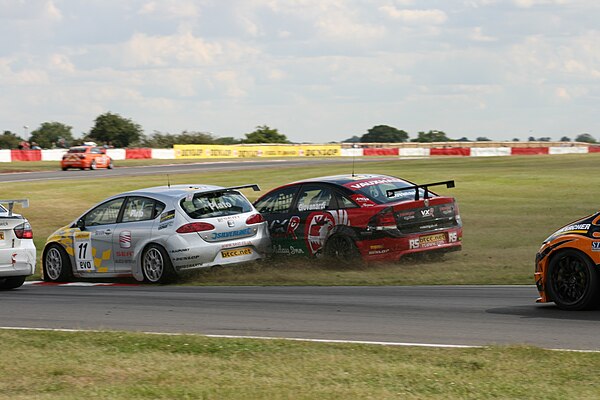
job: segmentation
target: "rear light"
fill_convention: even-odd
[[[78,154],[78,157],[81,159],[85,159],[85,155],[83,154]]]
[[[196,222],[192,223],[186,224],[180,227],[175,231],[178,233],[189,233],[206,231],[215,229],[215,228],[212,224],[208,223],[200,222]]]
[[[33,232],[31,226],[28,222],[26,222],[17,226],[13,229],[15,236],[19,239],[33,239]]]
[[[396,219],[393,213],[393,210],[390,206],[377,214],[370,220],[369,225],[372,229],[378,230],[397,229]]]
[[[265,221],[265,220],[261,214],[256,214],[251,216],[246,220],[246,224],[248,225],[261,223]]]

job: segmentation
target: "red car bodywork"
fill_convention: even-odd
[[[440,196],[428,191],[428,185],[418,185],[395,177],[380,175],[343,175],[316,178],[284,185],[269,192],[255,202],[255,206],[268,222],[272,240],[274,253],[316,256],[335,253],[339,256],[339,252],[356,253],[365,261],[387,260],[393,261],[409,254],[428,252],[446,252],[460,250],[462,243],[462,225],[455,198]],[[340,242],[345,245],[338,249]]]
[[[70,168],[88,169],[106,168],[110,169],[113,168],[112,160],[109,156],[105,154],[105,149],[101,147],[91,146],[78,146],[74,147],[71,147],[68,152],[63,155],[61,162],[61,169],[66,170]]]

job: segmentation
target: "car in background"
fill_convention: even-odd
[[[158,283],[168,282],[183,272],[218,265],[236,264],[261,259],[270,250],[270,240],[265,220],[238,189],[249,188],[259,190],[257,185],[226,187],[207,185],[171,185],[130,191],[110,197],[92,208],[68,225],[56,231],[48,238],[43,251],[43,279],[47,281],[68,281],[74,278],[133,277],[137,280]]]
[[[81,146],[75,146],[70,148],[63,156],[61,162],[61,169],[64,171],[70,168],[78,168],[82,170],[87,169],[94,170],[100,168],[113,169],[113,159],[107,155],[105,148],[96,146],[83,145]]]
[[[28,276],[34,274],[36,262],[36,249],[33,240],[33,232],[28,220],[21,215],[13,213],[13,208],[15,204],[19,204],[25,208],[29,206],[29,201],[26,199],[14,199],[10,200],[0,200],[0,290],[5,290],[17,288],[22,286]]]
[[[560,308],[566,310],[580,310],[596,308],[600,303],[600,211],[568,224],[551,234],[543,243],[535,258],[535,281],[540,297],[537,302],[542,303],[553,302]]]
[[[273,245],[273,253],[296,255],[317,256],[325,255],[343,260],[352,260],[360,257],[365,261],[395,261],[408,254],[441,253],[460,250],[462,243],[462,224],[455,198],[437,195],[429,190],[429,186],[442,185],[454,188],[454,181],[420,185],[396,177],[383,175],[352,175],[318,177],[288,184],[270,191],[256,201],[254,205],[267,221]]]

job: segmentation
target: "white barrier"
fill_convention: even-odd
[[[67,152],[67,149],[50,149],[46,150],[42,150],[41,153],[41,157],[42,161],[58,161],[62,160],[63,155]]]
[[[589,152],[589,147],[585,146],[572,146],[566,147],[567,146],[563,147],[549,147],[549,154],[585,154]]]
[[[402,157],[429,157],[430,155],[430,149],[428,148],[400,148],[399,151],[399,156]]]
[[[116,148],[114,149],[107,149],[106,154],[114,160],[125,160],[126,158],[126,153],[125,149],[120,149]]]
[[[154,159],[175,159],[175,150],[173,149],[151,149],[151,158]]]
[[[471,149],[470,156],[478,157],[495,156],[511,156],[511,147],[472,147]]]
[[[3,149],[5,150],[0,150],[0,162],[12,162],[12,159],[11,150]]]
[[[341,156],[346,157],[361,157],[365,154],[362,148],[342,148],[341,151]]]

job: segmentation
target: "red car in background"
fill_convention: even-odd
[[[323,255],[345,260],[361,257],[365,261],[387,260],[393,261],[409,254],[429,252],[441,253],[460,250],[462,245],[462,224],[455,198],[438,195],[429,191],[429,187],[440,185],[454,188],[454,181],[449,181],[420,185],[396,177],[381,175],[340,175],[315,178],[288,184],[272,190],[257,200],[254,205],[267,221],[275,254],[287,254],[315,256]]]
[[[61,167],[63,171],[67,170],[69,168],[89,169],[94,170],[98,168],[102,168],[113,169],[113,163],[112,158],[105,154],[105,148],[94,146],[76,146],[70,148],[67,153],[64,154],[61,161]]]

